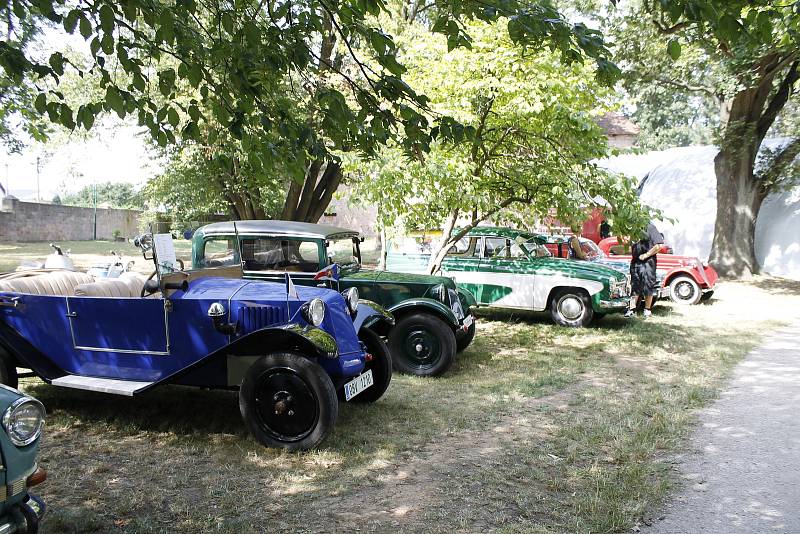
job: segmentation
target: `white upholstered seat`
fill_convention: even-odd
[[[74,296],[105,297],[130,298],[136,297],[137,298],[141,297],[141,292],[145,282],[145,278],[139,274],[133,273],[124,273],[118,278],[114,278],[100,279],[94,282],[81,284],[75,287],[74,292]]]
[[[86,273],[67,271],[55,271],[53,272],[37,273],[29,275],[17,273],[0,281],[0,292],[11,292],[38,295],[51,295],[72,296],[77,285],[93,282],[94,278]]]

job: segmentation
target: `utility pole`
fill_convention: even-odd
[[[40,158],[41,157],[37,156],[36,161],[36,166],[37,188],[37,197],[36,195],[37,202],[40,202]]]
[[[97,241],[97,186],[96,181],[93,181],[93,200],[94,210],[93,233],[93,240]]]

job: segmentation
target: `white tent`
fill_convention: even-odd
[[[634,155],[623,155],[601,161],[600,165],[616,172],[621,172],[640,179],[640,197],[647,205],[659,209],[675,222],[662,222],[657,225],[677,254],[696,256],[702,259],[708,259],[713,238],[716,213],[716,180],[713,161],[718,151],[714,146],[692,146]],[[756,225],[755,248],[756,257],[765,272],[774,275],[800,279],[800,186],[789,192],[772,194],[763,203]],[[776,139],[765,142],[766,147],[778,148],[785,140]]]

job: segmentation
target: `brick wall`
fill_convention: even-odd
[[[14,199],[0,199],[0,241],[52,241],[89,240],[93,239],[94,209],[32,202],[24,202]],[[121,236],[128,238],[133,237],[139,233],[139,223],[140,211],[123,209],[97,208],[97,239],[111,239],[115,230],[119,230]]]

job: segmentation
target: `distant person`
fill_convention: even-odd
[[[650,317],[654,296],[658,290],[656,269],[657,265],[656,256],[664,241],[664,237],[651,222],[647,227],[644,235],[637,241],[632,244],[631,249],[632,255],[630,269],[632,289],[632,293],[629,307],[624,317],[634,317],[639,299],[642,295],[645,299],[644,319]]]
[[[603,239],[607,238],[611,236],[611,229],[610,225],[607,220],[603,219],[599,227],[600,238]]]
[[[576,260],[587,260],[588,258],[581,246],[580,240],[577,235],[574,234],[569,237],[568,243],[568,258]]]

